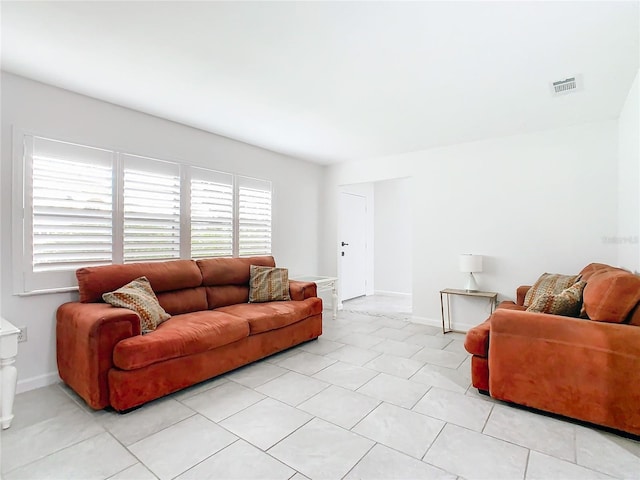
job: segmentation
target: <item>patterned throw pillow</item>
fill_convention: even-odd
[[[289,292],[288,269],[284,268],[280,268],[251,265],[250,270],[249,299],[249,303],[257,303],[275,301],[286,301],[290,300]]]
[[[537,297],[544,295],[554,295],[560,293],[578,281],[580,275],[567,275],[543,273],[531,288],[527,292],[524,301],[524,307],[529,307],[534,302]]]
[[[579,281],[567,288],[558,294],[546,294],[536,297],[531,305],[527,309],[526,311],[546,313],[565,316],[576,317],[579,315],[582,302],[582,294],[587,282],[583,281]]]
[[[136,279],[125,285],[117,290],[103,294],[102,297],[105,302],[117,307],[127,308],[136,312],[140,318],[142,334],[147,333],[155,330],[159,324],[167,320],[171,317],[160,305],[154,292],[147,278],[143,276]]]

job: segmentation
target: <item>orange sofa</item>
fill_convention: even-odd
[[[589,318],[577,318],[541,313],[528,312],[523,305],[528,286],[518,287],[516,302],[502,302],[496,311],[482,324],[470,330],[465,337],[465,349],[473,355],[471,365],[473,386],[497,399],[515,403],[615,429],[640,436],[640,277],[626,271],[602,264],[590,264],[581,271],[581,279],[587,282],[583,292],[583,307]]]
[[[82,268],[77,271],[80,301],[63,304],[57,311],[57,360],[60,378],[95,410],[110,406],[119,411],[127,410],[319,336],[322,332],[322,300],[317,297],[316,284],[291,281],[289,286],[291,301],[248,303],[250,265],[276,266],[272,256],[243,258],[218,258],[199,260],[182,260]],[[114,290],[141,276],[147,276],[161,306],[173,316],[149,334],[141,335],[139,316],[131,310],[118,308],[102,302],[102,294]]]

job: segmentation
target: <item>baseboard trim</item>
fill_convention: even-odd
[[[16,389],[16,393],[21,393],[61,382],[61,380],[57,372],[52,372],[50,373],[36,376],[20,380],[17,383]]]
[[[425,325],[432,326],[442,327],[442,321],[438,319],[434,319],[426,317],[416,316],[412,316],[411,320],[412,322]]]
[[[410,293],[399,292],[382,290],[375,290],[373,295],[378,295],[391,296],[409,298],[413,295]]]
[[[413,316],[411,319],[412,322],[426,325],[431,326],[435,326],[442,329],[442,319],[434,319],[425,317]],[[452,325],[453,329],[457,332],[466,332],[476,326],[476,324],[465,324],[457,322]]]

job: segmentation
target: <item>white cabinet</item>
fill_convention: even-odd
[[[8,429],[13,418],[13,407],[17,377],[17,371],[15,365],[15,361],[17,354],[19,329],[3,318],[0,318],[0,422],[3,429]]]

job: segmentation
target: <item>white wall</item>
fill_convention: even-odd
[[[279,265],[289,267],[291,274],[318,273],[320,213],[324,167],[288,157],[189,127],[2,72],[1,178],[1,193],[0,219],[2,226],[1,251],[2,315],[17,326],[28,326],[28,342],[20,344],[17,364],[19,375],[19,390],[34,388],[58,379],[55,358],[55,311],[61,303],[77,299],[75,293],[41,295],[26,297],[15,296],[6,288],[12,284],[12,256],[21,254],[12,248],[9,228],[11,224],[12,128],[24,129],[34,133],[96,146],[111,147],[138,154],[172,160],[273,181],[273,253]]]
[[[458,254],[475,253],[485,255],[484,271],[476,276],[481,289],[499,292],[501,299],[513,299],[517,285],[532,283],[544,272],[570,273],[578,271],[590,262],[616,263],[617,247],[604,242],[603,238],[617,234],[617,122],[613,120],[523,135],[491,139],[366,161],[335,165],[330,168],[326,178],[327,199],[325,207],[328,213],[324,238],[335,238],[335,225],[329,222],[336,207],[337,186],[348,183],[371,182],[395,178],[412,177],[413,311],[417,317],[440,321],[439,290],[446,287],[463,287],[465,275],[458,271]],[[336,273],[334,243],[324,242],[322,270],[327,274]],[[478,324],[487,314],[484,306],[476,317],[464,319],[467,324]]]
[[[640,271],[640,245],[638,241],[640,233],[640,118],[640,70],[635,78],[624,105],[619,118],[618,136],[619,142],[619,163],[618,230],[617,235],[614,239],[618,249],[618,265],[632,271]]]
[[[412,290],[412,235],[411,178],[382,181],[374,183],[374,280],[376,293],[397,294],[410,295]]]

